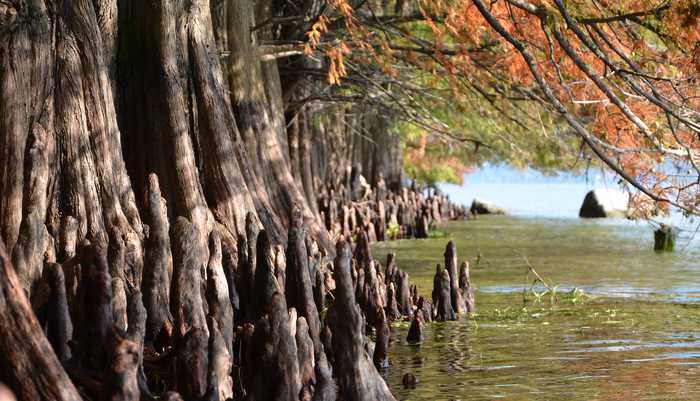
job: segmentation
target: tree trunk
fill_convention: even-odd
[[[231,55],[229,62],[229,75],[231,91],[231,101],[243,142],[250,151],[248,155],[252,169],[259,172],[267,172],[261,178],[253,174],[246,177],[248,185],[256,189],[254,194],[257,201],[259,214],[289,210],[296,204],[302,209],[306,224],[310,225],[313,236],[323,243],[324,248],[332,250],[329,238],[323,227],[319,224],[298,184],[293,181],[288,159],[284,154],[287,150],[281,146],[280,139],[285,135],[279,131],[282,127],[279,122],[281,117],[272,113],[279,113],[278,107],[268,101],[263,80],[263,69],[257,53],[257,41],[255,36],[250,33],[254,25],[254,11],[253,2],[248,0],[230,2],[228,12],[228,37]],[[282,212],[268,217],[272,220],[280,220],[285,227],[289,225],[288,216]],[[268,79],[274,74],[274,68],[267,67]],[[279,93],[276,84],[266,92]]]
[[[323,164],[325,178],[340,184],[352,150],[344,122],[351,118],[345,106],[326,109],[304,106],[298,123],[298,152],[290,158],[285,113],[290,107],[288,94],[309,93],[309,82],[284,82],[277,60],[260,61],[258,40],[272,35],[271,29],[250,34],[256,23],[277,13],[276,3],[226,0],[157,1],[129,0],[0,0],[0,171],[0,235],[12,260],[0,249],[0,355],[0,380],[7,382],[21,399],[81,399],[44,335],[27,299],[37,300],[50,341],[73,378],[92,397],[107,395],[116,399],[150,398],[143,366],[166,376],[172,367],[171,388],[179,388],[185,397],[227,397],[232,394],[229,373],[234,358],[240,363],[241,353],[234,331],[242,310],[266,295],[244,324],[266,321],[271,325],[269,343],[283,346],[291,356],[298,340],[302,354],[294,356],[304,371],[298,384],[294,366],[277,373],[289,376],[279,391],[296,395],[302,386],[309,396],[315,374],[320,399],[334,399],[334,383],[321,336],[323,326],[316,301],[323,307],[329,269],[317,273],[320,264],[310,244],[317,242],[324,256],[336,253],[324,226],[319,224],[316,197]],[[369,361],[359,341],[338,333],[339,343],[353,346],[343,369],[347,385],[354,370],[364,369]],[[301,334],[291,335],[285,294],[300,313]],[[388,388],[374,373],[366,381],[372,393],[389,399]],[[283,29],[289,38],[303,39],[309,21]],[[323,1],[302,1],[305,15],[317,15]],[[352,312],[353,334],[361,329],[353,298],[343,307]],[[288,245],[290,268],[287,283],[283,248]],[[281,285],[279,294],[265,292],[276,279]],[[263,267],[264,280],[256,280],[257,262]],[[293,227],[289,216],[292,209],[300,211]],[[316,127],[319,113],[327,123],[324,129]],[[158,356],[144,360],[144,347]],[[166,392],[161,398],[177,399],[178,395]],[[335,136],[319,146],[328,131]],[[279,355],[265,361],[273,367]],[[344,217],[355,219],[352,207]],[[285,5],[284,13],[298,13]],[[358,365],[348,358],[364,358]]]

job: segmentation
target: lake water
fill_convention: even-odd
[[[472,267],[472,282],[476,286],[477,316],[456,322],[426,324],[425,342],[418,346],[405,343],[408,323],[395,323],[387,379],[401,400],[700,400],[700,252],[693,236],[692,223],[674,219],[684,224],[678,253],[657,253],[652,250],[653,238],[650,224],[613,220],[581,220],[576,217],[580,203],[590,185],[584,182],[528,182],[524,177],[520,182],[474,183],[462,193],[446,188],[454,200],[469,203],[475,194],[516,212],[509,216],[486,216],[474,221],[450,222],[440,227],[445,237],[422,240],[405,240],[381,243],[374,247],[374,258],[384,259],[387,252],[396,252],[398,265],[409,273],[423,295],[430,295],[435,264],[441,263],[445,245],[451,239],[456,243],[460,260],[470,260]],[[539,299],[529,290],[534,277],[528,274],[528,261],[556,290],[556,296],[545,295]],[[401,387],[401,377],[411,371],[420,381],[416,389],[406,390]]]

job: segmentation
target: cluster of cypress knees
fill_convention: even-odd
[[[389,191],[381,177],[375,188],[371,188],[360,180],[348,180],[348,186],[342,183],[337,187],[326,185],[321,187],[318,197],[318,208],[321,219],[332,236],[344,235],[347,239],[358,230],[365,230],[371,242],[407,238],[427,238],[431,227],[445,220],[463,220],[475,217],[468,208],[451,202],[448,195],[436,190],[427,196],[414,185],[409,189],[405,187],[398,191]]]
[[[69,238],[63,239],[68,246],[62,263],[48,263],[38,286],[32,293],[31,305],[41,327],[67,375],[66,382],[57,384],[65,399],[154,400],[258,400],[371,401],[396,399],[379,372],[389,366],[390,322],[400,319],[412,320],[407,339],[410,343],[423,341],[423,323],[432,320],[455,320],[475,310],[468,263],[458,266],[455,243],[447,244],[444,268],[438,264],[431,301],[424,298],[410,282],[408,274],[396,266],[394,253],[388,255],[385,266],[371,256],[370,243],[378,238],[389,220],[400,218],[402,206],[421,211],[405,221],[403,231],[414,230],[418,215],[437,220],[456,211],[443,196],[424,198],[406,190],[398,195],[350,200],[342,204],[341,218],[332,205],[324,210],[324,216],[341,222],[334,251],[325,252],[310,238],[299,207],[291,211],[287,247],[272,244],[265,231],[258,228],[251,215],[247,220],[246,235],[233,251],[214,229],[205,245],[197,237],[199,232],[189,220],[180,217],[169,227],[164,202],[154,202],[142,282],[136,284],[121,276],[111,262],[121,256],[110,254],[109,245],[97,241],[76,243]],[[15,375],[11,384],[20,399],[32,399],[32,394],[22,390],[34,378]],[[11,262],[0,246],[0,268],[7,268]],[[385,200],[390,206],[388,213],[379,213]],[[65,396],[74,385],[77,397]]]

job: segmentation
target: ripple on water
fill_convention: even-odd
[[[391,366],[386,376],[399,399],[412,400],[573,400],[700,400],[700,329],[700,267],[697,248],[674,254],[657,254],[651,251],[651,235],[647,226],[583,222],[576,220],[552,219],[542,220],[502,217],[446,225],[443,229],[456,242],[460,257],[471,260],[473,281],[477,288],[477,307],[480,314],[472,321],[426,324],[424,343],[418,346],[405,343],[407,326],[394,327],[390,358]],[[408,272],[423,294],[430,294],[434,264],[440,262],[447,238],[420,241],[398,241],[379,244],[374,249],[376,259],[383,260],[387,251],[396,252],[398,265]],[[552,307],[548,301],[523,307],[522,292],[526,282],[524,257],[528,258],[542,276],[559,286],[560,300]],[[578,287],[594,297],[582,304],[573,304],[562,295]],[[403,374],[410,371],[421,380],[415,390],[403,390],[400,385]]]

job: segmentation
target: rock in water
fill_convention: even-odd
[[[587,193],[579,212],[579,217],[586,218],[627,217],[629,209],[629,196],[619,190],[608,188],[598,188]]]
[[[476,198],[475,198],[471,205],[470,211],[473,215],[486,214],[497,214],[501,215],[506,213],[505,209],[499,207],[490,202]]]

